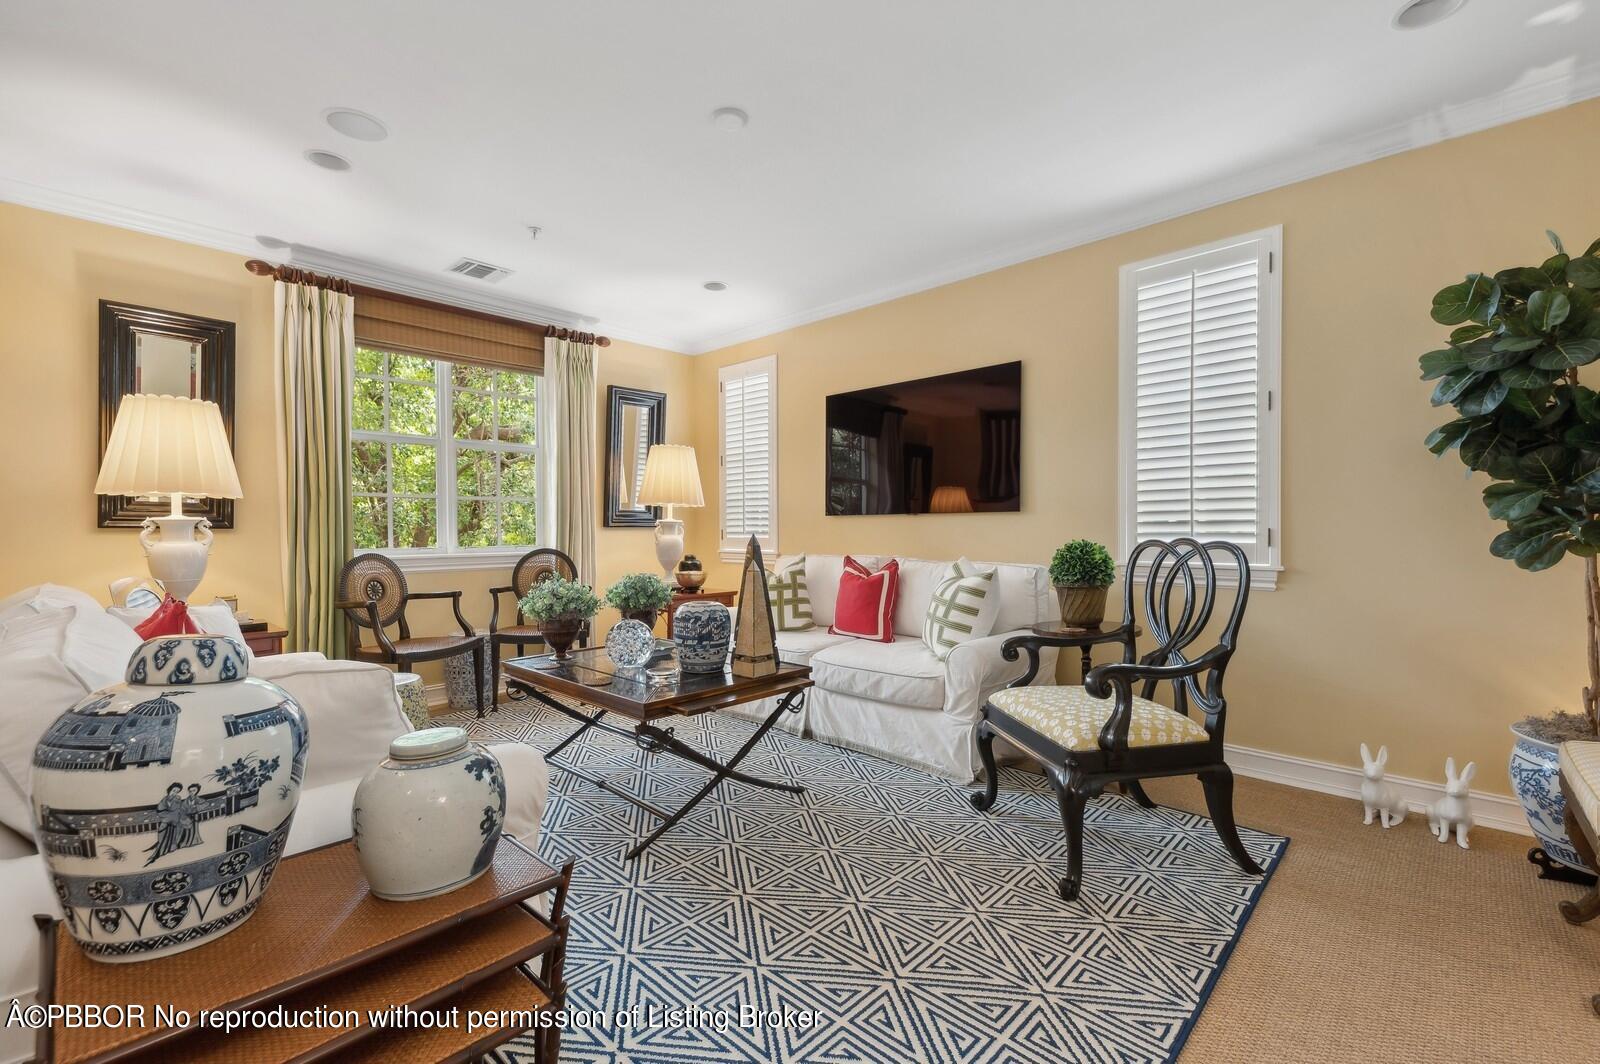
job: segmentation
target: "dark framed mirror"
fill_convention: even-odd
[[[608,421],[608,443],[606,463],[606,500],[604,524],[608,527],[653,527],[660,516],[660,507],[640,505],[637,500],[649,447],[664,442],[665,412],[666,397],[664,393],[611,385],[607,391]]]
[[[104,456],[121,399],[126,394],[151,393],[183,396],[214,401],[219,407],[231,448],[234,444],[235,323],[110,301],[99,301],[99,457]],[[164,499],[108,496],[98,496],[98,528],[137,528],[149,517],[165,515],[171,505]],[[185,499],[184,513],[207,518],[214,528],[233,528],[234,502],[229,499]]]

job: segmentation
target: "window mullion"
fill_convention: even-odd
[[[455,456],[453,446],[453,397],[449,362],[435,359],[436,405],[437,412],[436,515],[436,540],[441,550],[448,553],[456,550],[455,534],[456,524],[454,499],[455,495]]]

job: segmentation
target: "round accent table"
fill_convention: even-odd
[[[397,672],[392,675],[396,691],[404,715],[414,730],[420,730],[432,727],[431,718],[423,678],[420,674],[405,672]]]
[[[1034,625],[1031,630],[1033,634],[1061,641],[1067,646],[1079,648],[1081,652],[1081,666],[1084,677],[1093,666],[1092,647],[1108,643],[1122,643],[1131,645],[1133,641],[1141,632],[1137,626],[1129,627],[1121,625],[1111,628],[1085,628],[1065,625],[1058,621]]]

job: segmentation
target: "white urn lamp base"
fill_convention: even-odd
[[[171,514],[146,519],[140,534],[140,541],[145,550],[149,571],[167,593],[181,601],[187,601],[204,578],[213,535],[208,519],[183,514],[181,496],[174,495]]]
[[[665,517],[658,520],[655,530],[655,544],[658,561],[664,570],[667,582],[671,585],[678,565],[685,553],[684,522],[671,516],[671,507],[669,506]]]

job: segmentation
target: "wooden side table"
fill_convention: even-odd
[[[1080,648],[1082,673],[1085,677],[1092,667],[1092,647],[1102,644],[1117,643],[1131,645],[1141,630],[1136,626],[1131,627],[1120,625],[1111,629],[1069,627],[1057,621],[1034,625],[1031,630],[1033,634],[1060,640],[1068,646]]]
[[[187,952],[136,964],[105,964],[88,959],[56,919],[38,917],[43,939],[40,1004],[142,1006],[142,1023],[95,1027],[52,1026],[39,1031],[38,1060],[58,1064],[98,1061],[272,1062],[337,1061],[467,1061],[532,1028],[535,1014],[561,1008],[565,999],[564,966],[569,920],[564,910],[573,863],[556,871],[514,839],[503,838],[491,868],[473,882],[446,895],[409,902],[388,902],[371,897],[348,840],[285,859],[256,914],[225,936]],[[242,1025],[229,1032],[200,1019],[211,1011],[267,1012],[280,1006],[290,1014],[351,1017],[350,1022],[282,1026]],[[405,1007],[420,1011],[460,1009],[458,1022],[434,1028],[373,1026],[369,1017]],[[557,1026],[543,1026],[536,1040],[536,1060],[555,1064],[559,1048]],[[504,1023],[474,1030],[465,1026],[468,1010],[504,1012]],[[548,918],[519,903],[553,890]],[[184,1012],[177,1024],[157,1019],[156,1006]]]
[[[678,591],[674,593],[667,608],[666,637],[670,639],[673,635],[673,618],[679,606],[689,602],[705,600],[719,602],[731,609],[735,605],[737,594],[736,590],[718,590],[702,589],[696,592]]]
[[[252,622],[248,625],[240,627],[250,651],[257,656],[275,656],[283,653],[283,642],[287,635],[287,630],[274,628],[267,622]]]

